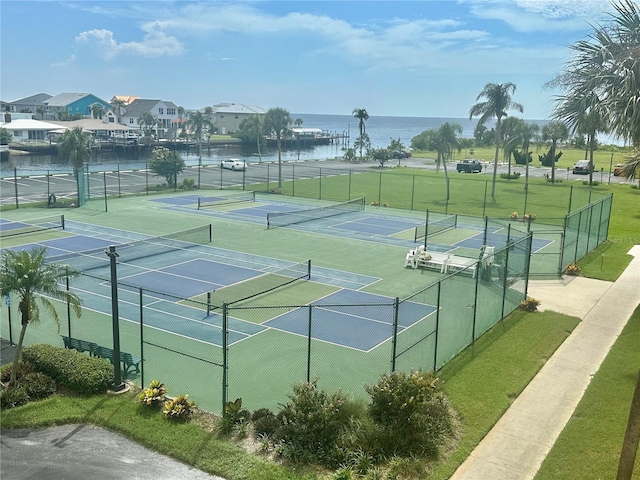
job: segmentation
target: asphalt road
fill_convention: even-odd
[[[53,193],[57,200],[76,197],[76,180],[72,174],[54,174],[22,177],[5,177],[0,180],[0,205],[15,205],[17,196],[19,205],[37,201],[47,201]],[[222,169],[213,164],[202,168],[188,167],[178,178],[178,184],[186,178],[192,179],[195,185],[217,188],[240,187],[244,185],[267,182],[275,184],[278,174],[278,164],[271,162],[251,163],[245,172]],[[102,197],[105,191],[110,196],[143,193],[157,185],[164,183],[163,179],[143,170],[123,170],[90,173],[89,180],[92,194]],[[379,168],[372,163],[356,164],[345,163],[337,160],[321,160],[323,161],[285,162],[282,166],[282,176],[284,180],[311,178],[322,176],[346,174],[348,170],[356,171],[375,171]],[[423,158],[410,158],[399,161],[402,166],[436,171],[435,161]],[[570,170],[556,169],[556,178],[566,181],[582,182],[589,179],[587,175],[574,175]],[[626,179],[611,175],[607,172],[594,172],[593,179],[602,183],[625,183]],[[529,173],[532,178],[541,178],[552,170],[544,167],[530,167]],[[474,175],[493,175],[492,165],[485,163],[482,172]],[[498,165],[498,174],[507,172],[509,168],[505,165]],[[524,167],[512,165],[511,170],[519,172],[524,175]],[[450,166],[450,175],[471,175],[466,173],[458,173]],[[397,166],[398,160],[391,160],[386,166]]]

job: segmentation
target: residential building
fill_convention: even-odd
[[[104,112],[111,108],[110,104],[106,101],[90,93],[64,93],[54,96],[43,102],[47,109],[45,118],[52,120],[66,120],[70,117],[80,115],[85,118],[92,118],[96,115],[101,117]]]
[[[64,131],[65,128],[57,124],[31,119],[25,119],[9,120],[11,121],[0,123],[0,128],[4,128],[12,134],[12,143],[36,143],[46,141],[50,141],[50,133]]]
[[[158,138],[174,138],[177,134],[176,124],[179,117],[178,112],[178,108],[173,102],[150,99],[136,99],[126,106],[124,112],[119,118],[120,124],[141,130],[141,124],[140,120],[144,114],[149,113],[157,120],[157,124],[154,128],[154,134],[157,134]]]
[[[266,109],[258,106],[235,103],[221,103],[213,106],[213,124],[218,133],[223,134],[233,133],[239,130],[240,123],[245,119],[255,114],[263,115],[266,114]]]
[[[4,103],[2,110],[13,113],[29,113],[33,114],[32,118],[38,119],[42,120],[44,118],[46,109],[44,102],[53,97],[51,95],[44,93],[40,93],[31,96]]]

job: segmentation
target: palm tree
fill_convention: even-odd
[[[126,108],[126,101],[120,98],[115,98],[111,101],[110,105],[112,106],[115,116],[116,114],[116,120],[118,124],[120,122],[120,118],[124,113],[126,111],[125,106]]]
[[[253,114],[242,121],[239,126],[241,133],[247,141],[255,141],[259,158],[259,162],[261,162],[261,153],[260,146],[263,140],[263,124],[262,117],[258,114]]]
[[[198,154],[199,158],[201,154],[201,141],[203,136],[213,129],[213,124],[209,118],[199,110],[194,110],[196,111],[189,112],[186,124],[187,126],[195,136],[197,145]]]
[[[83,131],[79,126],[75,128],[65,131],[57,141],[57,151],[58,157],[64,161],[70,162],[73,168],[74,174],[76,179],[78,195],[78,203],[80,206],[83,198],[82,192],[84,192],[83,186],[89,188],[81,180],[80,173],[84,166],[85,162],[91,158],[91,150],[93,143],[93,138],[91,133]]]
[[[521,123],[525,123],[522,119],[515,117],[506,117],[502,124],[503,157],[507,161],[508,169],[508,175],[511,175],[511,160],[514,152],[520,145],[519,129]]]
[[[354,117],[359,119],[359,135],[360,141],[359,145],[360,155],[360,160],[362,163],[362,154],[363,146],[365,143],[364,134],[365,136],[365,121],[369,119],[369,114],[365,108],[356,108],[351,112]]]
[[[429,148],[437,151],[436,167],[437,172],[441,163],[445,171],[446,191],[446,200],[450,199],[449,179],[447,168],[447,161],[451,159],[455,150],[461,151],[461,144],[458,135],[462,135],[462,126],[456,122],[452,123],[446,122],[435,130],[430,138],[430,143]]]
[[[96,103],[91,106],[91,110],[92,118],[97,119],[102,119],[103,113],[104,115],[104,110],[103,106],[97,103]]]
[[[158,118],[149,111],[142,113],[138,119],[138,123],[141,129],[143,129],[145,136],[150,136],[153,131],[153,128],[157,126]]]
[[[44,307],[59,326],[60,319],[52,299],[68,302],[77,316],[81,315],[81,300],[76,294],[60,288],[61,281],[67,277],[72,278],[78,276],[81,272],[62,264],[46,264],[46,247],[34,247],[33,249],[16,251],[8,250],[3,251],[1,255],[0,276],[0,289],[2,295],[16,294],[19,298],[19,304],[18,309],[21,316],[21,328],[13,363],[9,385],[15,385],[17,367],[19,362],[26,329],[29,324],[37,324],[40,319],[40,307]]]
[[[524,190],[528,190],[529,172],[529,149],[531,141],[537,139],[540,128],[538,124],[531,123],[527,123],[523,121],[519,128],[519,133],[518,135],[521,140],[522,149],[524,154],[525,160],[525,183]]]
[[[36,107],[36,113],[40,116],[40,120],[44,120],[44,117],[47,110],[46,106],[42,105]]]
[[[264,119],[264,129],[268,134],[276,136],[278,155],[278,188],[282,188],[282,173],[281,150],[281,141],[282,137],[288,134],[292,120],[289,113],[286,109],[279,107],[269,108]]]
[[[521,113],[523,112],[523,106],[512,100],[511,95],[515,92],[516,88],[515,84],[508,82],[503,84],[487,83],[476,99],[477,101],[484,97],[486,100],[472,106],[469,113],[470,120],[475,116],[480,116],[478,123],[483,125],[489,120],[495,117],[496,119],[494,143],[495,141],[495,146],[494,167],[493,176],[491,197],[495,199],[495,190],[497,175],[497,168],[501,135],[501,119],[507,115],[506,110],[513,109]]]
[[[542,141],[547,142],[551,142],[549,153],[549,156],[551,160],[551,182],[555,183],[555,174],[556,152],[557,143],[566,140],[569,136],[569,130],[566,124],[558,121],[553,121],[543,126],[541,137]]]

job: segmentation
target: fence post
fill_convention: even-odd
[[[352,171],[353,170],[349,169],[348,180],[348,200],[351,200],[351,194],[352,176]]]
[[[379,185],[378,202],[378,206],[382,205],[381,204],[381,198],[382,180],[382,172],[380,172],[379,175]]]
[[[485,224],[483,240],[483,245],[487,245],[488,226],[489,219],[488,217],[484,217],[485,219]]]
[[[223,367],[222,378],[222,412],[224,412],[227,403],[228,373],[228,354],[227,350],[228,338],[227,339],[228,331],[227,323],[228,305],[225,301],[222,306],[222,350],[223,359],[222,363]]]
[[[312,307],[311,303],[308,306],[308,324],[307,359],[307,367],[306,382],[310,384],[311,372],[311,350],[312,328]]]
[[[413,211],[414,209],[414,203],[415,185],[415,175],[412,175],[412,182],[411,201],[411,206],[410,210]]]
[[[139,307],[140,329],[140,346],[141,370],[141,386],[143,389],[145,384],[144,379],[145,366],[144,347],[144,340],[143,317],[143,290],[141,286],[139,289]]]
[[[488,185],[488,181],[485,181],[484,199],[483,202],[483,211],[482,216],[485,217],[486,215],[486,205],[487,195]]]
[[[528,296],[529,270],[530,272],[531,255],[533,235],[533,232],[528,232],[527,253],[526,257],[525,270],[525,279],[526,279],[525,283],[524,300],[526,300]]]
[[[16,209],[20,208],[19,207],[18,192],[17,173],[17,169],[18,168],[14,167],[14,181],[15,199]],[[47,184],[49,187],[49,178],[47,175]]]
[[[502,296],[501,319],[504,318],[504,313],[507,289],[508,269],[509,256],[510,246],[508,240],[505,248],[505,252],[503,270],[503,276],[502,289],[503,287]]]
[[[121,197],[121,182],[120,169],[120,165],[118,162],[117,166],[117,170],[118,186],[118,197]]]
[[[482,261],[479,259],[476,265],[475,286],[474,296],[473,303],[472,334],[471,344],[475,343],[476,333],[476,317],[478,298],[479,282],[480,278],[483,273],[481,270],[483,266]],[[491,268],[491,266],[488,267]]]
[[[571,184],[570,189],[569,201],[567,213],[571,213],[572,201],[573,184],[572,186]]]
[[[106,171],[103,171],[103,178],[104,190],[104,194],[105,212],[109,211],[108,210],[107,189],[107,184]]]
[[[319,200],[322,200],[322,169],[320,166],[319,171]]]
[[[436,301],[437,305],[436,312],[436,323],[434,349],[434,357],[433,370],[436,371],[437,367],[437,360],[439,329],[440,304],[441,292],[441,287],[442,281],[438,281],[437,292],[437,297]]]
[[[147,196],[149,193],[149,188],[148,169],[148,164],[149,163],[145,162],[145,173],[146,191]]]
[[[68,298],[67,300],[67,315],[68,331],[68,335],[71,339],[72,336],[71,331],[71,313],[70,302]],[[66,291],[69,292],[70,288],[68,272],[68,268],[67,270],[66,283]]]
[[[296,164],[292,165],[292,196],[295,197],[295,165]]]
[[[398,327],[399,307],[399,297],[396,297],[394,301],[393,316],[394,316],[393,321],[393,328],[392,347],[391,370],[392,374],[396,369],[396,362],[397,340]]]

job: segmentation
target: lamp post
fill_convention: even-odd
[[[112,245],[105,253],[110,259],[111,286],[112,308],[113,345],[114,383],[112,387],[112,391],[122,391],[125,387],[121,375],[120,352],[119,325],[118,299],[116,262],[118,255],[115,249],[116,247]]]

